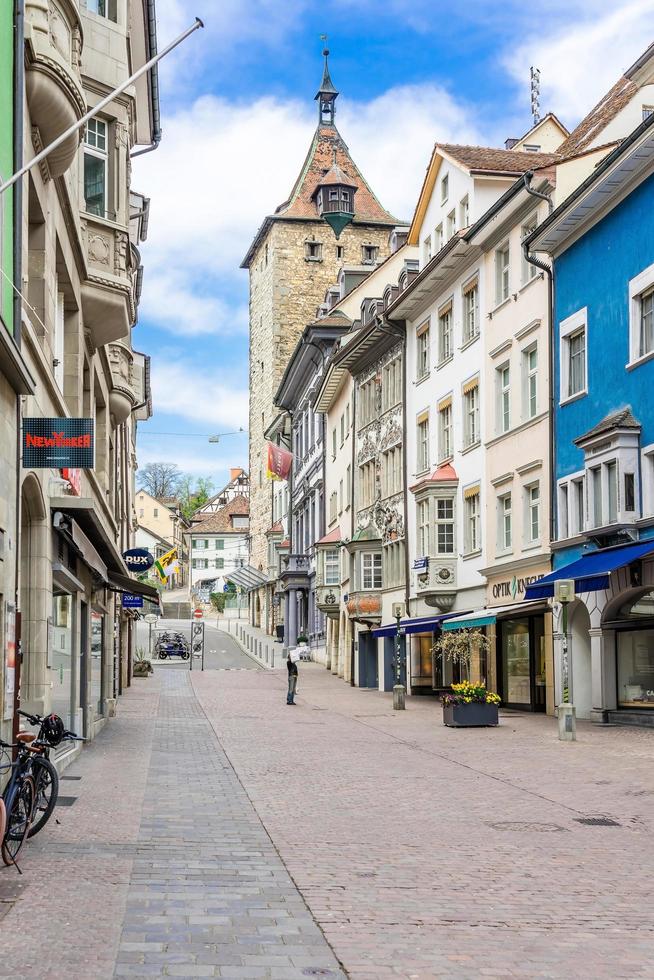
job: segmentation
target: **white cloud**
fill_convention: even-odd
[[[205,423],[208,428],[215,428],[219,431],[234,431],[248,426],[248,393],[246,388],[238,388],[234,380],[230,378],[218,362],[214,368],[206,366],[206,360],[201,357],[197,366],[182,362],[171,362],[164,354],[152,359],[152,386],[154,411],[158,414],[175,415],[186,420]]]
[[[187,337],[203,335],[247,335],[248,325],[248,311],[246,298],[241,304],[231,305],[214,292],[216,285],[210,278],[206,284],[192,282],[191,277],[193,270],[176,270],[166,267],[154,266],[151,270],[148,262],[147,283],[140,311],[142,317],[178,337]]]
[[[543,31],[541,21],[538,30],[503,56],[502,62],[505,68],[526,91],[530,66],[534,65],[541,69],[541,112],[555,111],[570,125],[576,124],[646,48],[654,32],[654,7],[650,0],[634,0],[617,6],[612,0],[599,0],[592,4],[586,2],[578,3],[565,15],[549,22],[557,26],[553,29]]]

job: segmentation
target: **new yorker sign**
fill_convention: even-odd
[[[507,598],[514,601],[519,596],[524,596],[527,587],[543,578],[543,573],[534,575],[521,577],[512,576],[512,579],[500,581],[494,584],[491,588],[493,599]]]
[[[22,442],[23,467],[27,469],[45,468],[66,469],[92,469],[94,465],[94,420],[90,418],[23,418]]]

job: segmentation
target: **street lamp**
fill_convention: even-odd
[[[395,684],[393,690],[393,710],[405,710],[405,688],[402,683],[401,672],[401,634],[402,632],[400,622],[405,609],[403,603],[394,603],[392,609],[396,622],[395,655]]]
[[[554,582],[554,597],[561,604],[562,612],[562,639],[561,644],[562,654],[561,669],[562,699],[558,708],[559,740],[576,741],[576,709],[569,701],[569,662],[568,639],[568,603],[574,600],[575,592],[575,583],[573,579],[563,579]]]

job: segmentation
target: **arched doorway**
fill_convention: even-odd
[[[578,718],[589,718],[592,706],[592,683],[591,641],[590,634],[591,624],[589,612],[585,604],[580,599],[571,604],[568,621],[568,631],[570,639],[572,692],[571,696]]]
[[[51,706],[45,702],[49,687],[47,664],[49,623],[51,614],[52,578],[51,570],[48,513],[40,483],[35,473],[29,473],[23,482],[21,496],[20,608],[21,616],[21,638],[22,660],[20,686],[21,704],[29,710],[42,712]]]

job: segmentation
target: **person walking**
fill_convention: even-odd
[[[295,694],[297,686],[298,676],[298,665],[299,655],[296,650],[289,650],[287,657],[288,683],[287,705],[295,705]]]

